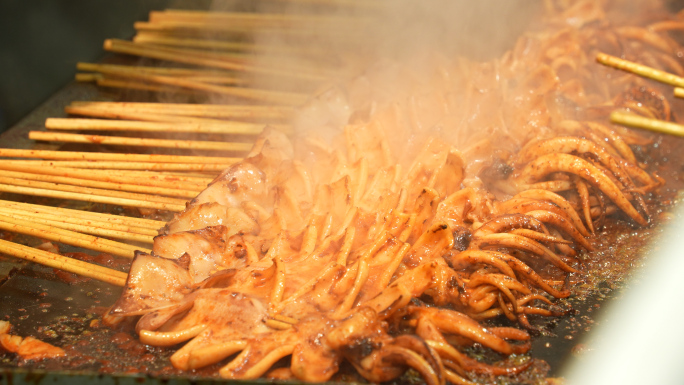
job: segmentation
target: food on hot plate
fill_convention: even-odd
[[[330,380],[346,360],[368,381],[379,382],[395,379],[412,367],[428,384],[469,383],[469,373],[500,375],[522,373],[532,361],[514,362],[504,357],[527,353],[534,316],[559,316],[566,312],[553,301],[570,295],[573,284],[582,279],[582,254],[593,249],[591,236],[606,220],[623,220],[635,226],[648,226],[653,203],[649,199],[664,182],[636,155],[631,146],[647,146],[649,137],[608,124],[608,113],[619,108],[661,119],[673,119],[668,100],[654,85],[633,76],[602,67],[593,61],[599,49],[682,74],[684,70],[672,54],[681,48],[660,25],[683,25],[654,5],[645,5],[651,13],[629,13],[622,2],[549,2],[544,23],[521,37],[513,49],[497,60],[481,63],[430,54],[427,67],[388,63],[322,95],[301,110],[302,133],[292,140],[276,130],[266,130],[244,160],[225,170],[156,236],[152,254],[136,253],[124,292],[109,314],[116,317],[140,317],[135,328],[144,344],[180,347],[170,360],[176,368],[191,370],[222,362],[216,371],[224,378],[293,378],[315,382]],[[503,362],[492,364],[469,357],[463,350],[474,343],[501,354]],[[520,328],[484,323],[501,315]]]
[[[30,336],[23,338],[19,336],[9,334],[11,329],[11,324],[6,321],[0,321],[0,351],[5,351],[18,354],[22,359],[29,360],[40,360],[50,358],[64,357],[66,354],[64,350],[60,348],[39,340]]]

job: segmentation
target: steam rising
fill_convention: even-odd
[[[252,75],[255,86],[259,88],[294,91],[317,96],[300,117],[297,125],[308,135],[314,131],[329,139],[335,134],[320,132],[325,126],[337,132],[346,124],[360,119],[363,114],[372,114],[386,105],[401,98],[407,98],[416,92],[416,86],[431,86],[431,82],[449,82],[453,68],[445,69],[458,57],[465,57],[475,60],[489,60],[500,56],[513,45],[514,41],[527,27],[530,21],[540,10],[537,2],[501,0],[466,1],[433,0],[421,1],[402,0],[396,1],[374,1],[289,1],[260,2],[258,11],[264,13],[285,13],[299,17],[303,20],[295,24],[296,28],[264,28],[253,35],[254,42],[263,47],[270,47],[259,56],[256,62],[258,66],[290,71],[292,76],[276,76]],[[243,6],[215,1],[214,9],[220,11],[234,11],[247,10]],[[307,75],[327,77],[323,82],[306,80],[301,77]],[[442,71],[438,75],[446,78],[441,80],[435,79],[435,71]]]

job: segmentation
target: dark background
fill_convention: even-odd
[[[212,5],[220,5],[231,0],[0,0],[0,133],[11,127],[59,89],[72,81],[77,61],[93,62],[103,58],[102,42],[107,38],[129,39],[134,35],[133,22],[148,19],[148,11],[169,8],[207,8]],[[681,10],[684,0],[665,0],[673,10]],[[526,5],[527,1],[517,1]],[[247,1],[247,7],[252,3]]]
[[[173,1],[167,0],[0,0],[0,132],[9,128],[47,98],[72,80],[75,73],[76,61],[94,62],[103,57],[102,43],[107,38],[130,39],[134,34],[133,21],[146,20],[149,10],[167,8]]]

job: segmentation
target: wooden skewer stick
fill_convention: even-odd
[[[107,190],[135,192],[145,194],[151,194],[159,196],[164,196],[179,197],[191,199],[198,195],[198,191],[154,187],[128,184],[95,181],[84,179],[22,172],[6,170],[3,170],[2,176],[7,177],[29,180],[87,187],[98,188]],[[4,161],[5,164],[10,163],[15,164],[22,161]]]
[[[71,192],[67,192],[27,187],[4,184],[0,184],[0,191],[4,192],[35,196],[50,197],[52,198],[78,200],[88,202],[111,204],[128,207],[132,207],[145,208],[178,212],[185,209],[185,205],[179,205],[167,203],[152,202],[115,197],[101,196]]]
[[[112,69],[116,69],[124,71],[137,72],[144,72],[162,75],[175,76],[200,76],[209,75],[222,76],[228,78],[235,77],[232,73],[228,71],[214,69],[196,68],[157,67],[131,65],[109,64],[96,63],[78,62],[76,66],[77,70],[89,72],[102,72],[102,70]]]
[[[208,163],[217,164],[224,163],[229,165],[241,160],[236,158],[174,155],[148,154],[113,153],[93,152],[58,151],[46,150],[8,149],[0,148],[0,157],[31,158],[70,160],[106,161],[129,162],[179,163],[196,163],[201,164]]]
[[[162,174],[158,172],[144,171],[110,170],[101,170],[95,173],[89,170],[60,167],[36,167],[16,164],[6,161],[0,163],[0,170],[7,170],[30,173],[60,176],[115,183],[130,184],[138,184],[142,186],[164,187],[165,188],[177,189],[182,186],[183,190],[202,192],[214,178],[207,178],[187,177]]]
[[[256,58],[253,54],[244,52],[228,51],[210,51],[196,48],[164,46],[126,41],[126,43],[148,47],[169,53],[192,56],[196,59],[201,58],[211,60],[221,61],[234,64],[238,66],[245,66],[240,71],[263,73],[276,73],[271,69],[265,66],[256,66],[252,64]],[[230,72],[223,69],[218,69],[224,72]],[[276,72],[282,75],[282,70]],[[234,74],[237,71],[229,71]],[[246,80],[243,84],[248,84]]]
[[[70,217],[62,215],[23,209],[18,207],[9,207],[0,205],[0,212],[4,215],[31,218],[26,220],[38,221],[38,219],[44,219],[51,222],[54,222],[53,226],[63,228],[74,231],[87,233],[89,232],[78,229],[63,227],[55,223],[61,223],[65,225],[78,225],[87,228],[94,228],[106,230],[113,230],[119,232],[123,232],[148,237],[144,239],[151,239],[158,234],[158,231],[148,228],[101,221],[96,220]]]
[[[230,164],[199,164],[193,163],[189,164],[173,163],[130,162],[85,161],[25,160],[4,160],[3,163],[39,167],[60,167],[80,169],[97,169],[120,170],[179,171],[187,171],[208,173],[214,175],[230,166]],[[127,191],[148,192],[150,191],[140,191],[136,190],[125,190]],[[169,195],[173,197],[179,195]],[[186,196],[184,194],[179,196]],[[184,190],[178,190],[177,192]]]
[[[106,77],[100,77],[96,79],[96,84],[101,87],[123,89],[128,89],[170,94],[183,94],[196,95],[200,93],[198,91],[182,88],[166,86],[154,84],[150,84],[137,81],[113,79]]]
[[[387,4],[383,1],[365,0],[361,1],[357,0],[296,0],[295,3],[299,2],[300,3],[306,4],[306,3],[319,6],[328,6],[337,7],[346,6],[352,8],[356,8],[372,10],[381,10]],[[293,0],[273,0],[279,2],[291,3]]]
[[[96,174],[107,174],[117,178],[150,178],[156,180],[152,185],[160,181],[175,181],[175,185],[171,188],[177,188],[182,181],[183,187],[184,188],[191,190],[198,188],[202,190],[206,188],[207,184],[213,181],[214,177],[208,176],[191,176],[186,173],[181,174],[172,172],[152,171],[122,170],[101,170]],[[89,171],[85,170],[62,168],[55,168],[55,169],[62,170],[74,170],[88,173]],[[5,166],[0,161],[0,169]],[[132,183],[136,183],[134,179],[132,179]],[[147,182],[139,182],[141,185]],[[99,180],[96,177],[91,179]],[[30,172],[34,171],[26,171]]]
[[[204,77],[213,79],[226,84],[243,85],[248,84],[247,80],[235,76],[231,73],[223,70],[207,69],[183,68],[155,67],[150,67],[131,65],[124,65],[106,64],[78,62],[76,70],[99,73],[105,73],[109,70],[117,70],[123,72],[127,71],[140,73],[141,72],[152,74],[171,76],[194,77]]]
[[[83,119],[71,118],[47,118],[45,122],[45,127],[49,129],[58,130],[80,130],[103,131],[128,131],[151,132],[174,132],[197,133],[231,134],[236,135],[258,135],[264,130],[265,125],[261,124],[238,122],[218,122],[206,123],[202,122],[194,123],[175,123],[155,121],[121,120]],[[90,108],[89,112],[94,113],[100,112],[104,115],[107,111],[94,111]],[[131,113],[125,118],[132,118]],[[170,118],[175,118],[178,116],[167,116]],[[152,115],[150,114],[134,114],[137,115]],[[123,114],[114,114],[120,116]]]
[[[151,244],[153,243],[153,236],[137,234],[135,233],[110,229],[106,229],[80,224],[70,223],[52,220],[42,217],[37,217],[14,212],[15,213],[7,213],[5,209],[0,208],[0,215],[7,215],[12,217],[12,218],[49,226],[70,231],[97,236],[144,243]]]
[[[12,201],[0,200],[0,206],[17,208],[25,211],[29,211],[39,213],[50,213],[63,216],[63,217],[78,218],[89,221],[105,222],[109,224],[120,224],[128,226],[140,227],[154,230],[156,231],[165,225],[166,222],[143,218],[139,218],[116,215],[80,210],[70,209],[58,207],[39,205]]]
[[[678,76],[673,74],[640,64],[622,59],[603,53],[597,53],[597,61],[602,64],[639,75],[648,78],[667,84],[679,87],[684,87],[684,78]]]
[[[124,287],[128,276],[126,273],[93,264],[62,256],[58,254],[45,251],[3,240],[0,240],[0,252],[19,258],[27,260],[50,267],[106,282],[114,285]]]
[[[154,44],[175,47],[183,47],[226,51],[249,52],[265,52],[279,53],[296,52],[304,54],[312,54],[316,53],[320,54],[320,52],[312,49],[305,49],[308,47],[293,47],[273,45],[265,45],[242,42],[219,40],[199,39],[179,37],[166,36],[141,32],[135,35],[132,42],[142,44]]]
[[[256,31],[287,36],[288,40],[299,40],[300,45],[305,45],[306,38],[313,34],[322,35],[344,41],[358,41],[362,34],[363,25],[359,24],[355,25],[330,22],[324,23],[314,23],[298,21],[285,22],[279,21],[277,26],[273,21],[266,22],[252,21],[212,22],[193,20],[167,20],[158,22],[147,22],[141,21],[133,23],[135,30],[139,33],[151,33],[189,37],[198,37],[210,35],[225,37],[230,37],[247,33],[252,33]]]
[[[168,86],[162,86],[149,84],[141,82],[109,77],[103,75],[99,73],[76,73],[75,80],[79,82],[95,82],[99,85],[104,87],[119,88],[128,88],[144,90],[156,92],[174,92],[175,88]],[[195,81],[212,84],[228,86],[247,86],[247,82],[242,79],[227,78],[222,76],[215,76],[208,75],[204,76],[188,76],[184,78]],[[197,91],[187,90],[179,90],[188,93],[194,93]]]
[[[273,25],[279,23],[287,23],[287,25],[299,25],[305,23],[314,23],[327,25],[331,23],[343,23],[349,25],[357,25],[360,21],[368,19],[359,16],[355,17],[345,16],[333,14],[277,13],[232,12],[224,12],[193,10],[168,9],[161,11],[151,11],[149,15],[149,21],[152,23],[193,21],[208,24],[220,24],[240,22],[247,23],[261,23],[267,25]]]
[[[648,118],[632,114],[619,111],[613,111],[610,116],[611,122],[632,127],[640,128],[662,133],[680,136],[684,136],[684,125],[666,121]]]
[[[303,105],[308,99],[308,95],[299,93],[240,87],[230,87],[219,85],[211,84],[179,77],[157,75],[144,73],[136,73],[111,69],[103,73],[109,75],[127,77],[134,79],[166,85],[182,87],[190,89],[231,96],[267,103],[273,103],[294,106]]]
[[[100,79],[102,79],[102,75],[97,73],[76,73],[74,77],[74,80],[78,82],[96,82]]]
[[[31,180],[0,176],[0,183],[10,185],[65,192],[71,192],[90,195],[94,196],[122,198],[126,199],[167,204],[174,206],[184,206],[186,200],[155,195],[126,192],[124,191],[93,188],[56,183]]]
[[[242,60],[228,60],[223,56],[198,55],[193,51],[194,54],[188,54],[187,50],[178,49],[145,44],[134,43],[117,39],[107,39],[104,43],[104,49],[111,52],[151,58],[162,60],[232,71],[248,71],[266,75],[281,76],[289,78],[298,78],[308,80],[322,81],[326,79],[316,75],[259,67],[253,65],[247,64]]]
[[[43,141],[50,141],[80,143],[89,143],[107,145],[119,145],[149,147],[155,147],[185,149],[236,152],[248,152],[252,147],[252,143],[226,142],[219,142],[184,140],[156,139],[144,138],[111,136],[91,135],[69,134],[38,131],[29,131],[29,139]]]
[[[138,121],[175,123],[198,123],[217,124],[225,122],[223,120],[201,117],[183,116],[166,114],[157,112],[147,112],[145,113],[121,109],[108,109],[92,107],[78,106],[67,106],[64,111],[71,115],[77,115],[100,118],[115,119]]]
[[[684,88],[680,87],[676,87],[674,90],[674,96],[680,98],[684,98]]]
[[[294,113],[294,109],[291,107],[272,105],[215,105],[203,104],[169,103],[119,102],[92,102],[74,101],[68,107],[94,108],[108,110],[123,110],[135,112],[169,115],[195,116],[200,117],[220,119],[238,119],[242,118],[261,119],[289,119]]]
[[[0,215],[0,229],[11,231],[53,241],[111,254],[132,259],[136,250],[147,252],[152,252],[148,249],[132,246],[127,244],[76,232],[62,229],[56,227],[3,215]]]

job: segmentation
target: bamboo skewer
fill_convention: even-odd
[[[265,128],[264,124],[237,122],[199,123],[175,123],[154,121],[122,120],[85,119],[71,118],[47,118],[45,122],[45,127],[54,130],[80,130],[103,131],[128,131],[151,132],[173,132],[196,133],[230,134],[237,135],[259,135]],[[129,114],[125,117],[121,114],[116,114],[118,118],[131,119],[133,114]],[[151,114],[143,114],[150,118]],[[101,111],[94,111],[95,114]],[[106,113],[103,109],[102,114]],[[173,115],[169,118],[175,118]]]
[[[60,215],[64,217],[75,218],[79,218],[88,221],[103,222],[109,224],[119,224],[129,226],[138,227],[156,230],[164,226],[166,222],[149,219],[130,217],[79,210],[48,206],[39,205],[20,202],[8,201],[0,200],[0,207],[10,207],[37,213],[44,213]]]
[[[219,69],[233,71],[244,71],[250,68],[242,63],[229,62],[224,60],[212,59],[204,57],[197,57],[182,55],[173,49],[165,48],[144,44],[139,44],[117,39],[107,39],[104,43],[104,49],[111,52],[151,58],[155,59]]]
[[[662,133],[680,136],[684,136],[684,125],[666,121],[648,118],[632,114],[619,111],[613,111],[610,116],[611,122],[632,127],[640,128]]]
[[[674,96],[680,98],[684,98],[684,88],[680,87],[676,87],[674,90]]]
[[[0,157],[31,158],[70,160],[106,161],[129,162],[144,162],[167,163],[196,163],[200,164],[209,163],[217,164],[222,163],[231,164],[239,160],[238,158],[173,155],[149,154],[114,153],[92,152],[59,151],[45,150],[15,149],[6,149],[0,148]]]
[[[50,267],[77,274],[86,277],[92,278],[118,286],[124,287],[128,276],[126,273],[89,263],[66,257],[53,253],[21,245],[0,239],[0,252],[19,258],[27,260]]]
[[[101,87],[138,90],[158,93],[177,94],[184,94],[195,95],[200,93],[194,90],[146,83],[135,81],[113,79],[99,76],[96,80],[96,84]]]
[[[133,42],[139,44],[158,45],[172,47],[179,47],[203,49],[218,51],[259,52],[265,52],[278,54],[293,53],[302,55],[321,56],[321,51],[310,47],[304,46],[295,47],[282,45],[264,44],[257,44],[235,41],[201,39],[197,38],[179,37],[158,34],[154,32],[139,31],[133,39]]]
[[[100,72],[112,69],[121,71],[142,72],[161,75],[174,76],[219,76],[239,80],[231,72],[227,71],[212,69],[187,68],[165,67],[153,67],[132,65],[110,64],[78,62],[76,66],[77,70],[88,72]]]
[[[27,187],[39,189],[86,194],[99,197],[110,197],[158,203],[168,204],[174,206],[184,206],[186,200],[169,197],[155,195],[127,192],[123,191],[94,188],[49,182],[24,179],[0,176],[0,184]]]
[[[165,114],[157,112],[148,112],[144,113],[122,109],[109,109],[89,107],[79,106],[66,106],[65,112],[72,115],[78,115],[90,117],[139,121],[175,123],[199,123],[216,124],[225,123],[221,120],[202,117],[182,116]]]
[[[265,119],[289,119],[294,113],[294,109],[290,107],[274,105],[217,105],[203,104],[169,103],[119,102],[92,102],[74,101],[68,107],[94,108],[107,110],[124,111],[170,115],[195,116],[200,117],[222,119],[256,118]]]
[[[684,78],[678,76],[664,71],[659,70],[643,65],[603,53],[598,53],[596,58],[599,63],[622,70],[629,72],[648,78],[667,84],[679,87],[684,87]]]
[[[55,183],[77,186],[89,187],[106,189],[120,191],[127,191],[143,193],[149,193],[166,196],[172,196],[188,198],[194,198],[198,192],[186,190],[169,189],[145,186],[97,181],[75,178],[22,172],[14,171],[4,170],[2,174],[6,177]],[[17,164],[14,162],[6,161],[6,163]]]
[[[106,76],[98,73],[94,74],[88,73],[79,73],[75,75],[75,80],[81,82],[94,82],[103,87],[118,88],[130,88],[161,93],[177,93],[200,94],[200,92],[188,89],[181,89],[171,86],[158,85],[146,83],[141,81],[137,81],[115,77]],[[183,78],[198,82],[226,86],[246,86],[245,82],[239,82],[228,78],[213,76],[189,76]]]
[[[8,213],[6,209],[0,208],[0,215],[10,215],[12,218],[49,226],[65,230],[102,237],[113,238],[121,240],[125,240],[150,244],[153,244],[153,236],[147,235],[143,235],[130,232],[111,229],[105,229],[84,224],[79,224],[64,222],[53,220],[43,217],[37,217],[14,212],[15,213]]]
[[[123,243],[59,228],[26,220],[11,217],[0,214],[0,229],[16,232],[70,245],[111,254],[132,259],[136,250],[151,253],[151,250],[133,246]]]
[[[260,73],[269,73],[274,70],[264,67],[252,65],[255,60],[256,56],[250,53],[229,51],[220,52],[194,48],[182,47],[157,46],[148,44],[126,41],[127,43],[140,45],[145,47],[149,47],[177,55],[184,55],[191,56],[195,58],[203,58],[211,60],[216,60],[245,66],[239,71],[252,71]],[[221,71],[228,72],[232,74],[238,71],[225,71],[221,69]],[[277,70],[277,74],[283,74],[282,71]],[[243,79],[243,85],[249,84]]]
[[[182,177],[184,176],[165,175],[158,172],[144,171],[102,170],[95,173],[89,170],[60,167],[36,167],[11,163],[12,162],[0,162],[0,170],[6,170],[38,174],[59,176],[115,183],[130,184],[137,184],[143,186],[161,187],[175,189],[181,184],[184,190],[201,192],[211,182],[213,178]]]
[[[177,188],[181,183],[185,189],[191,190],[198,189],[200,191],[204,190],[209,183],[213,181],[214,177],[204,175],[200,176],[191,176],[186,173],[179,174],[171,172],[153,171],[121,170],[99,170],[97,173],[87,170],[56,167],[52,169],[57,171],[57,175],[63,175],[75,174],[85,179],[102,180],[111,181],[107,178],[111,177],[115,181],[119,181],[129,183],[138,183],[142,185],[149,182],[151,186],[168,184],[172,188]],[[28,171],[37,169],[33,167],[28,167],[26,172],[33,172],[35,171]],[[151,181],[141,181],[140,178],[147,178]],[[0,169],[6,166],[0,162]],[[87,174],[98,174],[91,177]],[[64,174],[59,173],[64,171]]]
[[[292,106],[296,106],[305,103],[308,99],[307,95],[298,93],[251,88],[239,87],[230,87],[206,83],[199,81],[184,78],[116,70],[110,69],[102,72],[109,75],[128,77],[135,79],[159,84],[182,87],[194,90],[199,90],[217,94],[239,97],[260,102],[282,104]]]
[[[216,151],[239,152],[247,152],[252,148],[252,143],[226,142],[219,142],[184,140],[156,139],[145,138],[91,135],[72,134],[35,131],[29,131],[29,139],[43,141],[69,142],[76,143],[92,143],[106,145],[117,145],[185,149]]]
[[[314,24],[329,25],[333,23],[355,26],[361,22],[370,21],[370,18],[354,17],[331,14],[318,14],[268,13],[232,12],[225,12],[172,9],[168,9],[161,11],[152,11],[148,14],[150,23],[176,22],[190,21],[201,22],[208,25],[215,24],[222,25],[229,23],[258,24],[261,27],[268,25],[280,25],[290,27],[295,27],[307,24]]]
[[[100,79],[103,79],[103,75],[98,73],[76,73],[74,76],[74,80],[78,82],[96,82]]]
[[[233,38],[230,40],[236,40],[239,36],[256,32],[286,36],[289,41],[300,41],[301,45],[305,45],[308,38],[314,35],[324,35],[329,38],[344,42],[358,42],[362,34],[363,24],[352,25],[336,22],[331,20],[319,23],[312,23],[301,20],[297,21],[293,20],[289,21],[280,20],[260,21],[256,20],[246,21],[210,21],[186,18],[182,20],[144,21],[135,22],[134,27],[137,32],[153,33],[176,36],[193,37],[200,37],[210,35]],[[317,14],[317,18],[322,16]]]
[[[173,163],[130,162],[87,161],[23,160],[4,160],[3,164],[24,165],[35,167],[59,167],[79,169],[133,170],[150,171],[187,171],[207,173],[215,175],[229,167],[231,164],[199,164],[193,163],[189,164]],[[177,193],[185,191],[180,189],[168,189],[175,194],[160,193],[161,195],[178,196],[186,196],[187,194],[176,195]],[[146,190],[138,190],[142,187],[138,185],[135,190],[128,189],[125,191],[150,192]],[[130,186],[134,188],[137,186]]]
[[[10,193],[39,196],[62,199],[78,200],[87,202],[111,204],[128,207],[134,207],[170,211],[181,211],[185,209],[185,205],[180,205],[168,203],[154,202],[114,197],[85,194],[74,192],[70,192],[51,190],[29,187],[10,185],[0,183],[0,191]]]
[[[232,71],[249,71],[266,75],[281,76],[291,78],[298,78],[307,80],[324,81],[323,77],[316,75],[259,67],[245,63],[244,60],[227,60],[225,56],[213,55],[197,55],[198,51],[192,51],[192,55],[186,50],[143,44],[139,44],[117,39],[107,39],[104,43],[104,49],[107,51],[168,61]],[[121,74],[121,71],[116,71],[108,70],[107,73],[117,73]]]
[[[196,197],[198,192],[193,190],[185,190],[157,187],[143,186],[131,184],[105,182],[51,175],[39,174],[35,174],[27,172],[4,170],[3,174],[5,177],[63,184],[67,185],[98,188],[107,190],[124,191],[146,194],[151,194],[165,196],[178,197],[190,199]],[[4,164],[16,164],[15,162],[5,161]]]
[[[9,207],[0,205],[0,211],[3,215],[21,217],[25,219],[37,222],[41,219],[52,222],[51,225],[69,230],[87,233],[88,231],[78,230],[74,227],[61,227],[69,225],[78,225],[86,228],[93,229],[112,230],[117,232],[128,233],[140,236],[144,236],[147,238],[141,238],[140,241],[147,241],[158,235],[158,231],[148,228],[94,220],[80,218],[76,218],[55,214],[22,209],[17,207]]]
[[[181,68],[155,67],[136,66],[105,64],[100,64],[79,62],[77,65],[77,70],[89,72],[94,72],[102,74],[113,70],[120,73],[129,72],[144,73],[169,76],[177,76],[188,77],[207,82],[215,82],[220,84],[233,85],[249,85],[248,80],[237,77],[226,71],[201,69]],[[93,81],[98,79],[90,79]]]

